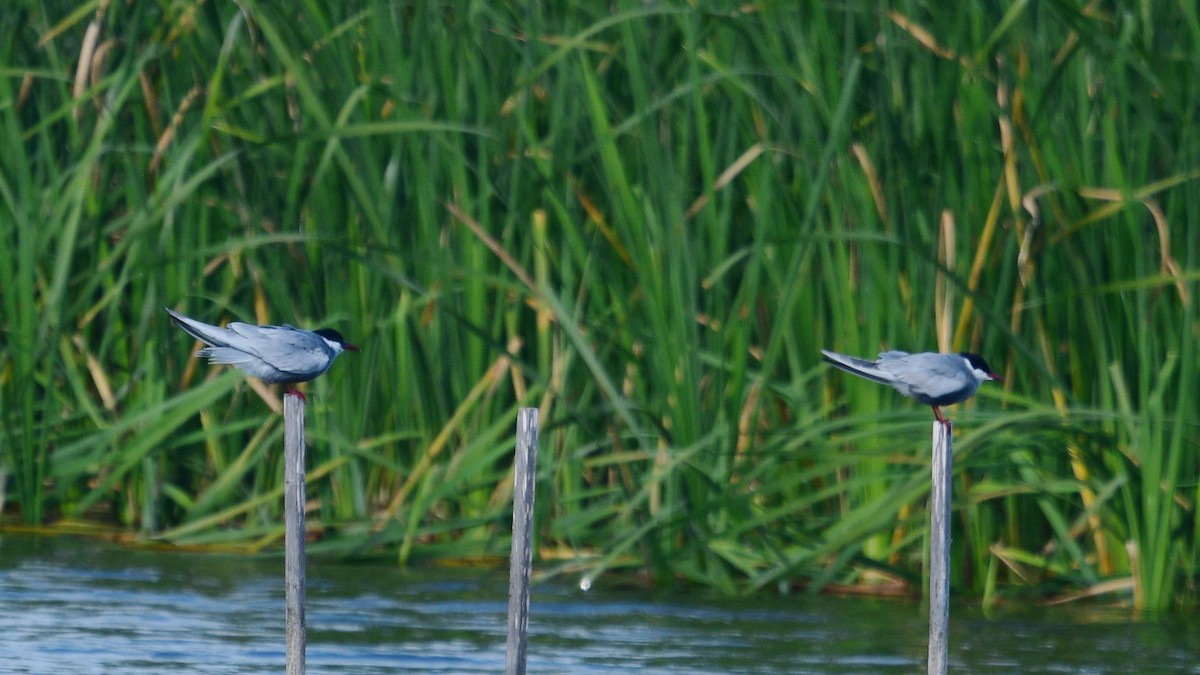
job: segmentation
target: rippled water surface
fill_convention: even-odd
[[[284,662],[282,561],[241,556],[134,549],[83,539],[0,534],[0,673],[280,673]],[[655,594],[644,591],[580,590],[563,582],[536,585],[531,609],[529,665],[530,673],[922,673],[926,646],[924,611],[917,603],[818,596],[731,598],[700,592]],[[495,673],[504,671],[507,574],[469,570],[399,570],[393,565],[336,563],[309,559],[308,673]],[[1121,673],[1126,672],[1200,672],[1200,621],[1178,617],[1132,622],[1124,610],[1094,608],[1036,609],[986,619],[970,604],[953,607],[951,668],[961,672]]]

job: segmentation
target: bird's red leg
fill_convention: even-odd
[[[948,425],[949,423],[941,414],[938,406],[932,406],[932,407],[936,420],[944,425]]]
[[[299,389],[293,386],[294,387],[288,387],[284,394],[292,394],[298,397],[302,401],[307,402],[307,399]]]

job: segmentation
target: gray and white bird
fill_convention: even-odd
[[[209,358],[210,363],[232,365],[268,384],[292,384],[310,381],[328,370],[337,356],[346,350],[359,352],[359,348],[345,341],[340,333],[331,329],[308,331],[285,325],[257,326],[233,321],[223,328],[201,322],[178,313],[168,308],[164,308],[181,329],[207,346],[196,352],[197,356]],[[287,390],[304,398],[293,386]]]
[[[872,361],[822,350],[823,359],[839,369],[864,378],[891,386],[902,394],[932,407],[936,420],[947,425],[947,420],[941,415],[940,406],[959,403],[973,396],[981,383],[991,380],[1001,381],[981,356],[970,353],[922,353],[912,354],[900,351],[880,352],[878,360]]]

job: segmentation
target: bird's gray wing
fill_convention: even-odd
[[[257,326],[234,322],[227,327],[253,344],[253,354],[279,371],[301,375],[314,375],[324,371],[330,364],[333,354],[322,338],[314,333],[285,326]]]
[[[234,365],[239,366],[261,361],[258,356],[242,350],[231,347],[206,347],[196,352],[197,356],[208,358],[211,363],[225,365]]]
[[[282,327],[270,325],[259,326],[242,322],[231,322],[225,326],[229,330],[244,338],[255,342],[272,340]]]
[[[889,372],[898,380],[907,383],[912,395],[936,399],[958,392],[973,383],[973,379],[956,360],[961,361],[963,357],[953,354],[923,353],[921,354],[909,354],[902,358],[881,359],[880,368]]]
[[[822,354],[825,361],[838,368],[855,375],[884,384],[895,385],[896,381],[894,376],[890,371],[880,367],[880,363],[829,351],[822,350]]]
[[[214,347],[232,347],[236,349],[243,349],[247,346],[237,333],[228,329],[204,323],[173,311],[169,308],[165,308],[168,313],[174,320],[180,328],[193,337],[207,345]]]

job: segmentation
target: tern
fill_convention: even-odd
[[[873,361],[822,350],[824,360],[842,370],[873,381],[889,385],[901,393],[931,407],[938,423],[949,424],[940,411],[940,406],[960,403],[974,395],[980,384],[988,380],[1001,381],[980,355],[969,353],[910,353],[899,351],[880,352],[878,360]]]
[[[359,348],[345,341],[340,333],[331,329],[309,331],[295,328],[289,325],[273,325],[257,326],[233,321],[223,328],[201,322],[178,313],[168,308],[164,308],[181,329],[207,346],[196,352],[197,356],[209,358],[210,363],[232,365],[268,384],[292,384],[310,381],[328,370],[337,356],[344,351],[359,351]],[[304,398],[293,386],[287,391]]]

